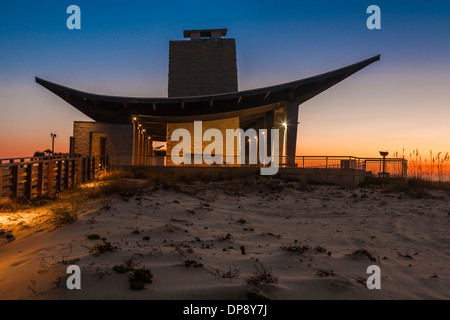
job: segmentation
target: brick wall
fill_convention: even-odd
[[[93,122],[81,122],[75,121],[73,130],[74,144],[74,150],[75,154],[79,154],[85,156],[98,156],[100,152],[100,137],[106,137],[106,154],[110,156],[110,164],[119,164],[130,165],[132,164],[133,142],[133,124],[113,124]]]
[[[219,39],[206,39],[182,41],[170,41],[169,56],[169,70],[168,97],[193,96],[215,94],[229,92],[236,92],[238,89],[235,39],[225,38]]]

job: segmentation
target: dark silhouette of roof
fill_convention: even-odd
[[[133,117],[137,116],[143,122],[164,124],[168,122],[187,122],[195,120],[213,120],[238,116],[243,117],[251,117],[279,107],[282,102],[294,102],[300,104],[312,98],[374,62],[380,60],[380,54],[368,59],[329,72],[303,79],[267,87],[236,92],[203,96],[159,98],[148,98],[113,96],[95,94],[81,91],[67,87],[36,77],[35,81],[55,94],[95,121],[113,123],[131,123]]]

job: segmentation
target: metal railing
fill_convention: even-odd
[[[45,196],[51,196],[63,190],[77,186],[80,184],[94,179],[100,170],[109,169],[109,160],[108,156],[94,157],[61,157],[57,159],[43,160],[30,160],[33,158],[18,158],[29,161],[17,162],[12,160],[17,158],[11,158],[0,162],[0,200],[5,199],[11,199],[15,200],[21,198],[31,199],[36,197]]]
[[[279,156],[279,167],[286,167],[309,168],[336,169],[355,169],[365,171],[367,175],[382,176],[407,177],[407,160],[400,158],[385,158],[385,172],[383,172],[383,158],[362,158],[351,156],[295,156],[294,158],[285,156]],[[168,156],[133,156],[134,164],[148,166],[176,166]],[[257,167],[270,165],[269,163],[265,164],[261,162],[258,157],[253,157],[246,156],[242,162],[237,162],[241,158],[237,156],[233,157],[234,161],[231,163],[225,163],[228,157],[224,156],[221,163],[210,165],[213,166],[232,167],[241,166],[257,166]],[[182,163],[181,166],[198,166],[207,165],[204,161],[200,164],[196,164],[194,160],[194,155],[191,155],[191,159],[190,163]],[[116,156],[116,159],[121,158]]]

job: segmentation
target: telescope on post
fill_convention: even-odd
[[[383,177],[387,177],[389,176],[389,172],[388,174],[385,169],[386,169],[386,156],[390,153],[386,151],[379,151],[380,155],[383,156],[383,169],[381,173],[379,174]]]

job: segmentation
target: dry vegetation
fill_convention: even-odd
[[[441,182],[450,182],[450,156],[449,152],[442,152],[434,153],[431,149],[428,156],[422,155],[417,148],[409,154],[408,163],[408,177],[414,179]],[[399,151],[393,153],[394,157],[400,157]],[[404,148],[401,157],[406,159]]]

